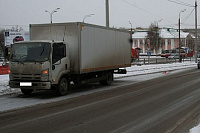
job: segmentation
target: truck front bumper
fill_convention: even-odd
[[[34,89],[51,89],[51,82],[36,82],[22,81],[9,81],[9,86],[12,88],[19,88]]]

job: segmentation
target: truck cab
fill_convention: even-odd
[[[14,44],[13,45],[11,50],[10,59],[9,69],[10,71],[9,77],[10,79],[9,83],[10,87],[15,88],[21,88],[22,93],[26,94],[30,94],[35,89],[50,89],[55,85],[59,84],[60,80],[61,79],[63,75],[65,75],[70,72],[70,67],[69,52],[68,45],[63,42],[45,41],[29,41],[27,42],[18,42]]]

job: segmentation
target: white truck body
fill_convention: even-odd
[[[127,32],[98,26],[81,23],[64,23],[62,24],[48,24],[30,25],[30,40],[44,40],[65,41],[68,45],[70,50],[69,54],[71,63],[71,72],[79,74],[84,73],[95,71],[99,71],[103,70],[114,69],[121,67],[125,67],[130,66],[130,52],[131,46],[129,40],[130,34]]]
[[[69,83],[71,80],[75,83],[79,83],[79,81],[83,83],[91,82],[104,81],[103,84],[109,84],[108,82],[104,82],[109,78],[112,81],[114,70],[119,70],[119,68],[129,67],[131,64],[131,53],[130,36],[129,32],[111,28],[110,28],[77,22],[75,23],[67,23],[45,24],[38,24],[30,25],[30,42],[21,42],[14,44],[13,48],[14,48],[11,52],[10,69],[11,70],[10,77],[10,86],[17,88],[22,88],[22,92],[26,94],[30,92],[30,90],[37,89],[50,89],[53,85],[57,85],[58,89],[61,81]],[[16,53],[15,49],[20,44],[24,45],[29,43],[34,46],[33,42],[44,49],[38,50],[39,56],[36,53],[35,57],[40,58],[41,55],[46,52],[47,54],[49,48],[49,55],[45,59],[38,62],[38,58],[34,61],[24,59],[24,61],[20,58],[26,58],[24,57],[19,57],[20,61],[16,61],[14,57]],[[61,59],[54,61],[53,52],[56,47],[54,47],[55,43],[58,44],[62,43],[65,48],[65,55]],[[44,70],[48,70],[46,78],[42,78]],[[65,92],[60,95],[66,94]],[[37,78],[38,75],[38,80],[35,81]],[[60,80],[64,78],[66,80]],[[32,83],[26,85],[27,83]],[[45,81],[41,80],[45,79]]]

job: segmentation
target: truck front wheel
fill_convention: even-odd
[[[30,95],[33,91],[33,89],[21,89],[21,92],[26,95]]]
[[[57,93],[61,96],[66,95],[68,92],[69,87],[69,83],[67,79],[64,77],[60,80],[60,81],[56,88]]]

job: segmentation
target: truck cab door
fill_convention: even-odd
[[[61,78],[63,74],[66,74],[69,70],[69,59],[66,55],[66,44],[62,43],[54,43],[53,46],[52,61],[52,80],[54,81],[53,84],[57,84],[58,83],[60,78]]]

